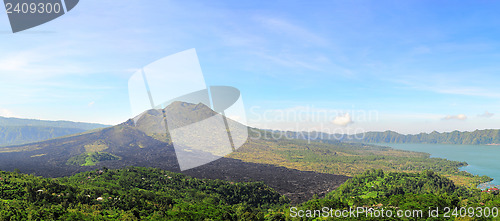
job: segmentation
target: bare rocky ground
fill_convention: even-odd
[[[222,158],[208,164],[188,170],[182,173],[197,178],[220,179],[238,182],[261,181],[273,188],[280,193],[288,197],[294,205],[311,199],[315,195],[322,198],[327,193],[335,189],[351,177],[339,175],[319,173],[310,171],[302,171],[265,164],[250,163],[228,158]]]

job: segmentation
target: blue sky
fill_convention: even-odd
[[[158,59],[191,48],[196,48],[207,85],[226,85],[240,88],[250,125],[265,128],[296,130],[317,130],[342,132],[395,130],[404,133],[500,128],[500,40],[500,3],[491,1],[253,1],[243,3],[236,1],[106,1],[86,0],[80,2],[72,11],[53,21],[23,32],[12,35],[6,14],[0,14],[0,116],[93,122],[116,124],[131,118],[127,87],[128,78],[138,69]],[[329,114],[316,120],[297,120],[296,115],[315,116],[319,113]]]

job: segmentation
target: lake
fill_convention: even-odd
[[[486,175],[494,179],[490,184],[496,185],[500,185],[500,146],[488,145],[463,145],[441,144],[396,144],[392,143],[388,144],[376,144],[379,145],[388,146],[396,149],[413,151],[424,152],[431,154],[431,157],[443,158],[455,161],[466,161],[469,165],[460,169],[475,175]]]

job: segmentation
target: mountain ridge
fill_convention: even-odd
[[[483,129],[485,130],[465,131],[460,131],[456,130],[451,132],[440,132],[434,131],[430,133],[409,134],[405,135],[394,131],[389,130],[382,132],[369,132],[349,135],[345,134],[330,134],[322,132],[318,132],[314,131],[310,132],[298,131],[263,130],[282,136],[286,136],[287,138],[307,140],[319,140],[333,142],[350,142],[373,143],[417,143],[440,144],[459,144],[482,145],[500,145],[500,129]]]
[[[0,126],[41,126],[50,127],[73,128],[78,128],[88,130],[94,129],[102,127],[107,127],[111,125],[108,125],[97,123],[80,122],[64,120],[48,120],[32,119],[26,118],[6,117],[0,116]]]
[[[76,134],[95,129],[106,127],[108,127],[108,125],[89,123],[66,121],[51,121],[31,119],[13,118],[0,117],[0,146],[9,146],[41,141],[69,135]]]
[[[487,129],[483,130],[476,130],[471,132],[467,131],[461,132],[462,131],[440,132],[434,131],[430,133],[424,133],[404,135],[393,131],[377,132],[369,132],[362,134],[358,134],[354,136],[348,136],[346,140],[370,143],[418,143],[441,144],[465,144],[474,145],[483,144],[485,145],[500,144],[500,129]],[[356,139],[356,137],[362,137],[362,139]]]

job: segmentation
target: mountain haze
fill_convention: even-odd
[[[417,143],[440,144],[458,144],[481,145],[500,145],[500,129],[486,129],[484,130],[477,130],[470,132],[453,131],[453,132],[441,132],[434,131],[430,133],[424,133],[404,135],[393,131],[377,132],[368,132],[354,135],[340,134],[331,134],[320,132],[308,132],[304,131],[300,132],[292,131],[266,130],[277,135],[291,139],[297,139],[315,141],[327,141],[331,143],[346,142],[375,143]]]
[[[393,131],[377,132],[368,132],[364,134],[359,134],[355,136],[347,136],[347,141],[354,141],[368,143],[418,143],[441,144],[462,144],[477,145],[481,144],[485,145],[500,144],[500,130],[496,129],[490,129],[486,130],[477,130],[470,132],[463,132],[457,131],[440,133],[435,131],[431,133],[423,133],[412,135],[404,135]],[[361,139],[357,139],[354,137],[364,137]]]
[[[10,118],[0,117],[0,146],[7,146],[40,141],[83,132],[94,129],[106,127],[109,125],[90,123],[86,123],[66,121],[50,121],[30,119]]]

